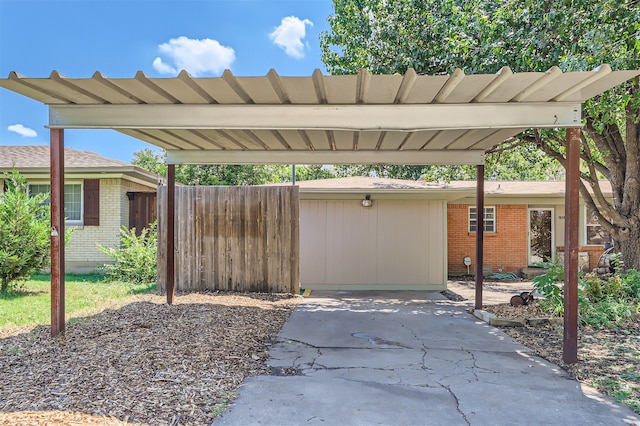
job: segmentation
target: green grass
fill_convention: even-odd
[[[65,315],[67,319],[76,316],[95,313],[111,305],[119,300],[135,294],[156,292],[156,284],[136,285],[119,282],[105,282],[104,277],[98,274],[78,275],[68,273],[65,277]],[[6,293],[0,293],[0,329],[27,325],[50,324],[51,307],[50,288],[50,274],[38,274],[33,276],[17,290]]]

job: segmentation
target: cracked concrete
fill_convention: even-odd
[[[299,306],[280,332],[269,352],[268,364],[278,372],[295,372],[295,375],[261,376],[250,378],[239,389],[239,397],[213,424],[226,425],[291,425],[308,424],[341,425],[510,425],[515,424],[538,425],[561,424],[602,425],[622,424],[640,421],[629,409],[583,387],[558,367],[540,358],[502,332],[467,313],[468,302],[451,302],[438,293],[422,292],[315,292]]]

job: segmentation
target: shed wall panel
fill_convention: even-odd
[[[302,200],[300,207],[300,262],[302,287],[312,289],[446,289],[445,244],[446,227],[444,201],[418,200],[375,200],[372,208],[361,207],[361,199],[342,200]]]

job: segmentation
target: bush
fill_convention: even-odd
[[[137,236],[135,228],[129,229],[122,227],[120,234],[121,247],[118,249],[104,247],[98,244],[99,249],[113,259],[116,263],[104,265],[101,269],[106,273],[108,279],[114,281],[120,281],[141,284],[156,282],[157,274],[157,223],[153,222],[149,227],[142,230],[140,236]]]
[[[592,273],[587,273],[589,274],[584,275],[583,280],[585,283],[585,287],[587,298],[591,301],[598,301],[604,298],[603,284],[607,285],[597,275]]]
[[[622,285],[625,296],[631,299],[640,299],[640,272],[634,269],[629,269],[622,277]]]
[[[545,297],[548,303],[542,306],[555,315],[561,315],[564,308],[564,286],[560,284],[564,279],[564,269],[561,262],[557,259],[552,263],[536,263],[536,266],[547,268],[548,272],[533,279],[533,288]]]
[[[578,297],[579,311],[579,322],[583,325],[588,325],[594,328],[615,327],[638,312],[640,305],[638,299],[640,295],[640,273],[634,270],[630,270],[622,275],[614,275],[605,281],[594,274],[582,275],[579,279]],[[563,315],[564,311],[564,268],[559,262],[541,265],[550,269],[547,274],[534,278],[534,289],[547,298],[539,305],[545,310],[555,315]]]
[[[27,180],[14,169],[11,173],[4,173],[2,177],[7,186],[6,192],[0,193],[0,292],[5,292],[17,286],[19,281],[27,278],[33,273],[48,266],[50,261],[50,210],[46,202],[48,194],[40,194],[29,198]]]

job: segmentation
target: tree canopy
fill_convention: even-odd
[[[334,13],[329,19],[330,29],[321,36],[322,57],[328,71],[333,74],[351,74],[364,68],[373,73],[404,73],[409,67],[422,74],[450,73],[457,67],[468,73],[494,73],[507,64],[514,72],[545,71],[556,65],[564,71],[590,70],[601,64],[610,64],[613,69],[634,69],[640,67],[640,8],[638,0],[607,0],[596,2],[581,0],[546,2],[527,0],[482,1],[438,0],[334,0]],[[625,265],[640,268],[640,97],[639,82],[637,78],[585,103],[583,107],[584,126],[581,150],[582,166],[581,193],[590,211],[611,235],[622,252]],[[527,150],[526,145],[538,147],[560,164],[564,164],[564,132],[560,130],[545,131],[532,128],[511,142],[519,151]],[[598,183],[601,177],[608,179],[612,186],[613,200],[605,197]],[[495,162],[503,162],[506,151],[496,148],[502,158]]]
[[[176,170],[176,181],[186,185],[232,185],[236,186],[291,182],[292,178],[292,167],[287,165],[177,165]],[[166,151],[156,152],[147,148],[140,151],[135,152],[132,164],[161,176],[166,176]],[[296,180],[302,180],[319,179],[333,176],[332,172],[320,166],[296,166]]]

